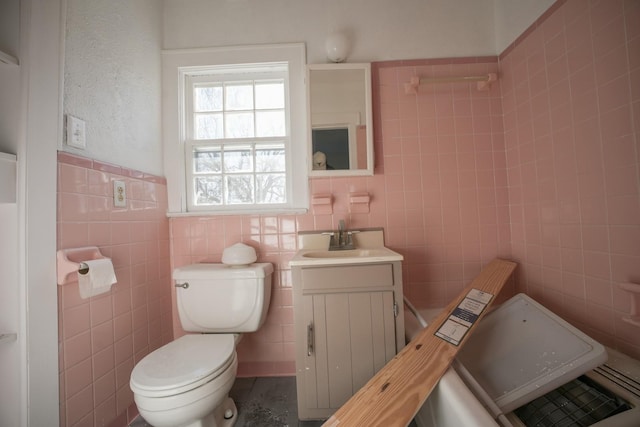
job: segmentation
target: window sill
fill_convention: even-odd
[[[192,217],[229,216],[234,215],[238,216],[243,215],[257,216],[272,215],[295,215],[308,213],[308,209],[300,208],[293,208],[289,209],[259,210],[219,211],[205,211],[207,210],[188,212],[167,212],[166,215],[169,218]]]

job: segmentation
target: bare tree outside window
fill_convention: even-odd
[[[288,135],[285,79],[281,77],[258,79],[243,78],[235,80],[224,75],[217,81],[214,72],[209,79],[196,79],[192,85],[192,129],[193,141],[190,145],[192,170],[191,176],[192,202],[195,206],[211,206],[284,204],[288,202],[287,185],[287,141]],[[239,73],[238,76],[251,75]]]
[[[253,203],[264,204],[286,203],[286,157],[283,143],[272,144],[246,144],[224,148],[220,145],[211,147],[198,147],[193,154],[195,199],[199,205],[243,204]]]

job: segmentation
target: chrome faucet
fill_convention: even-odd
[[[358,231],[347,231],[346,229],[344,220],[340,220],[339,223],[337,232],[333,232],[323,233],[331,236],[330,240],[329,249],[330,251],[339,250],[346,250],[355,249],[352,235]]]

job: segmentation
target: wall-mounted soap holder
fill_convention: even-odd
[[[371,198],[368,192],[357,192],[349,194],[350,212],[355,213],[370,213],[370,200]]]
[[[630,297],[631,306],[630,311],[630,315],[622,318],[622,320],[635,326],[640,327],[640,285],[633,283],[619,283],[619,288],[629,293]]]
[[[316,194],[311,196],[311,202],[313,209],[314,214],[326,215],[334,213],[333,212],[332,194]]]
[[[106,258],[97,247],[92,246],[88,247],[62,249],[57,251],[57,282],[59,286],[78,281],[78,272],[85,274],[88,272],[88,267],[85,261]]]

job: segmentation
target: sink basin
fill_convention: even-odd
[[[352,236],[355,249],[329,251],[330,240],[327,234],[330,230],[323,231],[299,232],[298,239],[299,249],[289,262],[289,266],[321,266],[361,264],[402,261],[404,256],[384,246],[383,228],[359,229],[357,233]]]
[[[403,256],[385,247],[369,247],[350,250],[342,250],[330,251],[326,249],[322,249],[312,248],[299,250],[289,263],[292,266],[317,266],[334,265],[355,264],[398,261],[403,261]]]
[[[351,249],[353,250],[317,251],[307,252],[302,254],[303,257],[308,258],[348,258],[371,257],[375,257],[384,256],[388,255],[388,251],[383,249]]]

